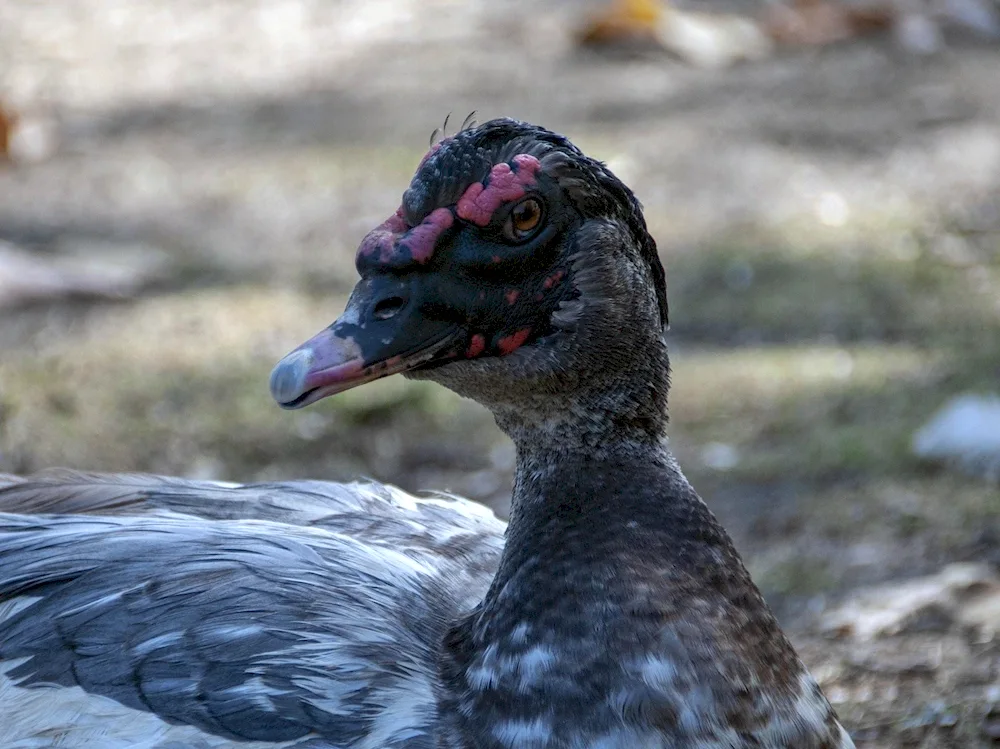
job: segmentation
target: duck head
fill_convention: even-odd
[[[502,118],[460,132],[435,144],[420,164],[395,213],[362,240],[355,260],[360,279],[343,313],[334,323],[284,357],[271,374],[271,394],[284,409],[302,408],[325,397],[391,374],[434,380],[497,411],[517,407],[536,411],[565,408],[567,396],[618,388],[638,377],[639,387],[654,389],[654,409],[665,410],[667,362],[662,335],[668,321],[664,271],[635,196],[601,163],[587,157],[566,138],[537,126]]]

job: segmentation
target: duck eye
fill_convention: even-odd
[[[504,236],[511,241],[523,241],[530,237],[541,224],[543,212],[541,203],[536,198],[527,198],[514,206],[504,226]]]

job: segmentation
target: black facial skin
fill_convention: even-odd
[[[407,354],[414,344],[450,340],[440,355],[420,368],[433,367],[454,359],[489,354],[509,353],[512,337],[522,331],[521,346],[551,333],[550,316],[561,301],[571,297],[566,235],[583,221],[583,216],[562,193],[556,179],[541,173],[534,187],[523,198],[500,206],[484,228],[459,219],[439,238],[431,259],[424,265],[414,263],[403,269],[388,267],[369,256],[360,256],[357,267],[363,278],[354,293],[364,300],[358,322],[337,322],[333,334],[358,341],[366,363]],[[543,212],[536,228],[524,240],[511,239],[504,230],[517,206],[529,198],[537,201]],[[472,339],[481,335],[482,346]]]

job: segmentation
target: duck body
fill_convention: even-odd
[[[507,537],[510,548],[483,604],[450,633],[445,672],[452,682],[444,713],[460,717],[457,747],[637,747],[717,749],[732,747],[851,747],[828,704],[771,617],[724,531],[665,454],[661,466],[579,461],[566,474],[538,482],[539,502],[524,512]],[[607,487],[622,486],[611,503]]]
[[[242,486],[149,477],[58,473],[7,487],[0,495],[4,508],[27,512],[0,516],[6,562],[0,572],[0,747],[455,747],[850,747],[831,709],[770,616],[724,531],[666,458],[662,467],[580,464],[533,487],[541,500],[525,507],[501,564],[504,525],[483,508],[460,500],[415,498],[389,486],[299,482]],[[639,486],[608,503],[608,486]]]
[[[501,563],[504,526],[485,509],[459,499],[411,497],[393,487],[302,482],[239,486],[141,476],[57,473],[9,486],[0,495],[5,508],[30,512],[66,508],[66,514],[10,513],[0,516],[6,562],[0,571],[0,747],[455,747],[849,747],[833,712],[770,616],[722,528],[667,460],[664,467],[582,464],[535,487],[547,501],[527,505]],[[606,501],[608,485],[645,486]]]
[[[362,279],[339,320],[278,363],[271,391],[281,406],[293,409],[392,372],[433,380],[489,407],[518,450],[509,526],[474,504],[457,498],[416,498],[384,485],[298,482],[241,486],[142,476],[54,473],[24,480],[0,477],[0,747],[72,747],[375,749],[583,749],[847,749],[853,743],[774,620],[728,537],[671,458],[664,441],[669,365],[662,334],[667,312],[663,271],[636,200],[608,171],[555,133],[511,120],[498,120],[452,135],[425,157],[398,212],[363,240],[357,260]]]

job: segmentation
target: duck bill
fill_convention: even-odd
[[[388,318],[371,313],[379,308],[370,299],[407,299],[396,294],[372,294],[371,284],[362,282],[356,289],[345,313],[334,323],[292,351],[275,366],[270,379],[271,394],[280,407],[287,409],[299,409],[324,398],[390,375],[408,371],[435,361],[450,358],[461,330],[453,323],[425,319],[418,313],[416,304],[407,304]]]

